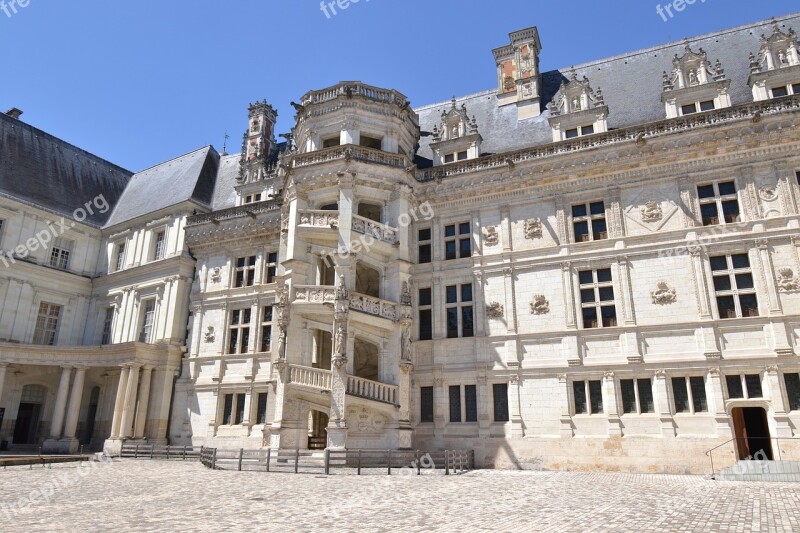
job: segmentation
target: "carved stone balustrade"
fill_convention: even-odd
[[[352,224],[353,231],[369,236],[392,245],[398,244],[398,230],[389,226],[371,220],[357,215],[353,215]]]
[[[393,321],[400,319],[399,307],[397,303],[387,301],[357,293],[351,293],[349,309],[352,311],[356,311],[387,319]]]
[[[324,286],[296,285],[294,291],[294,303],[316,303],[318,304],[329,303],[333,304],[336,300],[336,288],[332,286]]]

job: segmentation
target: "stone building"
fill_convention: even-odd
[[[799,14],[566,68],[541,73],[542,44],[536,27],[510,33],[509,43],[494,50],[498,85],[488,91],[414,109],[403,93],[354,81],[308,92],[298,100],[293,130],[276,141],[277,111],[265,101],[250,105],[241,154],[227,155],[208,147],[134,175],[23,124],[16,113],[0,118],[2,246],[17,260],[1,270],[0,354],[0,439],[72,450],[79,441],[113,450],[128,439],[237,448],[471,448],[481,465],[582,469],[603,468],[658,471],[704,471],[707,450],[725,444],[729,460],[775,449],[773,438],[792,439],[800,423],[800,95]],[[45,247],[21,256],[49,220],[79,218],[75,210],[102,194],[106,204]],[[783,452],[800,453],[789,439],[781,444]]]

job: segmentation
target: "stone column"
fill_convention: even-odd
[[[119,435],[123,439],[132,437],[132,425],[135,414],[135,402],[138,390],[138,382],[141,365],[132,365],[130,371],[128,379]]]
[[[119,438],[120,433],[119,429],[121,424],[122,413],[124,408],[124,403],[130,369],[130,368],[124,365],[121,370],[118,386],[112,421],[112,425],[110,438],[115,439]]]
[[[775,421],[776,433],[775,437],[780,438],[790,438],[793,436],[791,423],[788,415],[788,411],[782,389],[778,365],[769,365],[765,368],[763,380],[764,387],[767,391],[772,404],[773,417]]]
[[[62,433],[66,405],[72,369],[71,367],[63,367],[59,386],[56,397],[51,424],[50,433],[50,438],[56,440],[60,438]]]
[[[399,392],[399,442],[398,447],[401,449],[410,449],[412,444],[413,429],[410,422],[411,384],[411,376],[413,372],[413,364],[409,361],[400,361]]]
[[[521,386],[519,374],[514,374],[510,376],[508,388],[510,411],[511,433],[512,437],[524,437],[523,420],[521,412],[520,392]]]
[[[162,371],[163,381],[156,380],[156,386],[161,385],[161,390],[156,392],[159,392],[160,408],[157,417],[155,429],[151,432],[155,435],[155,444],[167,444],[167,432],[169,421],[169,413],[174,387],[174,374],[177,367],[168,366]]]
[[[4,386],[5,379],[8,365],[8,363],[0,363],[0,407],[2,407],[2,398]]]
[[[603,391],[603,406],[607,416],[608,422],[608,428],[609,436],[614,437],[618,437],[622,436],[621,418],[619,413],[617,397],[615,373],[610,371],[604,373],[602,383]],[[588,397],[586,401],[591,401]]]
[[[82,398],[86,372],[87,368],[77,368],[75,374],[68,406],[64,432],[64,440],[70,441],[75,439]]]
[[[653,383],[655,410],[660,419],[662,437],[676,437],[676,431],[669,403],[667,381],[665,370],[657,370],[654,375]]]
[[[145,433],[149,399],[151,386],[153,366],[148,365],[143,368],[141,383],[141,389],[139,395],[139,400],[136,411],[135,422],[135,427],[133,435],[135,439],[141,439],[145,438]]]

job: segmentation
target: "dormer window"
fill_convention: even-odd
[[[665,105],[666,118],[672,118],[729,107],[731,103],[729,94],[730,80],[727,80],[722,65],[718,60],[713,66],[708,58],[706,53],[702,48],[697,52],[693,51],[686,41],[683,56],[674,55],[672,74],[663,73],[663,88],[662,101]]]
[[[261,193],[258,193],[254,194],[250,194],[245,196],[244,198],[243,205],[255,203],[263,201],[262,200],[262,195]]]
[[[482,141],[475,118],[468,116],[466,106],[463,104],[458,108],[456,100],[452,98],[450,110],[442,112],[440,124],[434,126],[432,133],[433,141],[430,146],[434,154],[434,164],[439,165],[476,158],[480,156],[480,148]]]
[[[759,101],[783,97],[794,94],[800,94],[800,55],[797,36],[792,28],[785,33],[781,30],[777,22],[773,19],[773,34],[769,37],[761,35],[761,46],[757,56],[750,53],[750,75],[749,84],[752,88],[754,100]]]
[[[602,92],[599,88],[595,91],[590,85],[588,78],[578,79],[577,74],[573,71],[568,82],[562,82],[560,89],[548,106],[551,116],[548,120],[552,129],[554,142],[562,141],[596,133],[602,133],[607,131],[607,118],[609,110],[605,104]]]

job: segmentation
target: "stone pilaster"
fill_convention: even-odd
[[[110,438],[113,439],[118,439],[120,435],[120,430],[122,415],[124,408],[125,396],[127,388],[127,383],[130,371],[129,366],[123,366],[121,370],[117,388],[117,392],[112,421],[112,426]]]
[[[139,376],[141,365],[132,365],[128,379],[127,386],[122,414],[120,431],[119,436],[123,439],[132,437],[133,424],[133,420],[135,416],[135,405],[138,389]]]
[[[720,368],[713,367],[708,370],[706,386],[707,395],[709,400],[709,406],[715,417],[717,434],[721,438],[728,437],[732,437],[731,431],[730,418],[726,410]]]
[[[134,438],[141,439],[145,438],[146,424],[151,386],[153,366],[148,365],[143,368],[141,380],[141,386],[135,419]]]
[[[603,389],[603,404],[608,420],[608,430],[609,436],[614,437],[622,436],[622,431],[621,420],[618,407],[616,385],[616,377],[614,372],[604,372],[602,383]]]
[[[80,410],[87,368],[76,368],[75,375],[73,382],[67,412],[63,440],[69,445],[73,444],[77,445],[76,433]]]
[[[665,370],[657,370],[654,375],[653,386],[655,410],[660,420],[662,437],[669,438],[676,436],[676,427],[671,412],[669,401],[667,381],[667,376]]]

